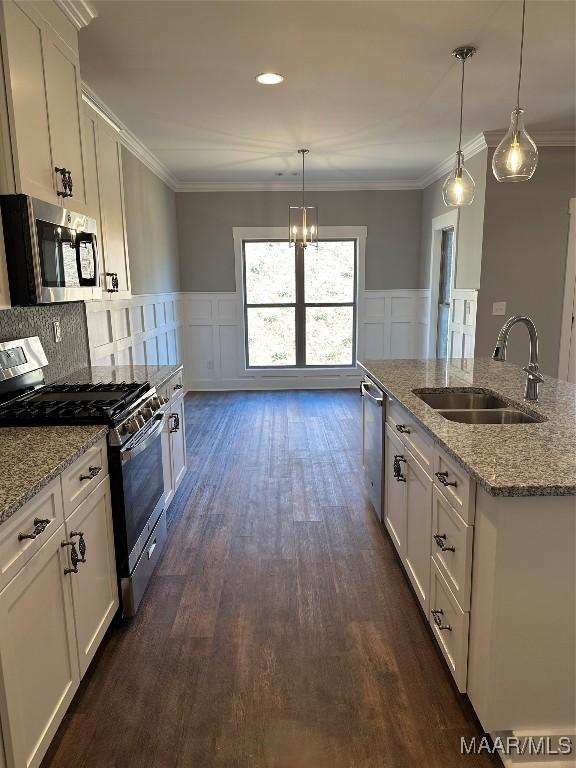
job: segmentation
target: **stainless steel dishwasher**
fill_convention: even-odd
[[[382,520],[383,506],[382,501],[383,479],[384,414],[385,398],[384,392],[372,381],[366,377],[361,384],[362,408],[362,459],[367,491],[379,521]]]

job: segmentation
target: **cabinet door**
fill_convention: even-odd
[[[124,296],[130,291],[130,280],[124,209],[121,155],[121,147],[113,131],[102,121],[98,122],[98,172],[100,187],[100,198],[102,221],[102,237],[104,270],[106,279],[103,285],[110,287],[112,274],[117,276],[119,292],[107,294],[111,297]]]
[[[97,157],[97,147],[98,117],[93,109],[83,102],[83,126],[85,173],[86,199],[87,215],[96,220],[98,228],[98,244],[101,251],[101,235],[102,231]]]
[[[81,534],[86,546],[85,563],[78,563],[78,573],[71,578],[78,655],[80,668],[80,677],[84,675],[95,652],[118,607],[118,589],[117,585],[109,479],[108,476],[97,486],[69,518],[66,523],[67,539],[75,542],[78,550]]]
[[[53,162],[55,166],[65,168],[71,172],[73,183],[72,197],[63,198],[63,205],[77,212],[86,213],[85,172],[83,154],[81,108],[79,64],[78,60],[53,31],[47,27],[44,32],[44,65],[46,89]]]
[[[177,489],[184,475],[186,468],[186,449],[185,426],[184,396],[182,396],[173,402],[170,407],[170,423],[172,470],[174,490]]]
[[[70,583],[76,574],[64,574],[64,570],[69,567],[68,548],[60,546],[66,537],[63,524],[0,594],[0,714],[8,768],[37,768],[79,684],[79,674]]]
[[[6,192],[21,192],[56,204],[60,201],[56,193],[56,182],[53,162],[44,70],[43,43],[44,22],[30,3],[3,2],[0,6],[0,16],[2,20],[2,50],[9,117],[15,188],[1,191]]]
[[[175,489],[172,460],[172,451],[171,447],[172,439],[171,426],[173,419],[167,418],[162,435],[162,453],[164,484],[164,491],[165,509],[167,509],[174,495]]]
[[[403,557],[405,545],[406,531],[406,463],[401,459],[406,459],[406,451],[402,443],[392,432],[387,424],[385,432],[385,507],[384,520],[386,527],[399,554]],[[398,464],[401,471],[401,476],[397,477],[394,471],[394,465],[395,457],[399,457]]]
[[[406,570],[422,606],[427,609],[429,596],[431,548],[432,504],[432,481],[416,460],[408,453],[407,462],[406,505],[406,537],[404,558]]]

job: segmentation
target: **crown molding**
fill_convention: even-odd
[[[268,191],[272,192],[295,191],[301,191],[301,183],[288,180],[265,182],[227,181],[217,182],[203,181],[177,182],[175,192],[255,192]],[[349,180],[317,182],[306,182],[306,192],[321,191],[360,191],[413,190],[422,188],[418,180],[391,180],[371,180],[367,181],[357,180]]]
[[[177,191],[179,181],[169,170],[122,122],[105,104],[86,83],[82,82],[81,87],[83,100],[109,125],[117,132],[120,142],[133,154],[152,172],[174,191]]]
[[[564,130],[566,131],[529,131],[530,135],[536,145],[541,147],[576,146],[576,132]],[[505,129],[496,131],[484,131],[487,147],[496,147],[500,142],[506,133]]]
[[[87,0],[55,0],[59,7],[76,29],[80,30],[88,25],[92,20],[98,16],[97,12],[90,4]]]
[[[420,189],[424,189],[431,184],[447,175],[454,167],[455,163],[455,153],[452,154],[422,177],[418,181]],[[462,150],[465,160],[470,158],[487,148],[486,138],[482,132],[471,140],[462,146]]]

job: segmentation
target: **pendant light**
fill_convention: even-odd
[[[445,205],[451,207],[460,207],[469,205],[474,201],[475,185],[473,178],[464,166],[464,156],[461,149],[462,137],[463,107],[465,64],[466,60],[475,54],[476,48],[469,46],[463,46],[455,49],[451,54],[462,62],[462,68],[460,102],[459,140],[455,168],[446,179],[443,186],[442,192]]]
[[[501,182],[517,182],[530,180],[536,169],[538,161],[538,151],[534,142],[525,130],[524,123],[524,112],[520,105],[520,92],[522,72],[526,6],[526,0],[523,0],[519,71],[518,78],[516,106],[511,114],[511,123],[508,131],[494,152],[492,160],[492,167],[495,178]]]
[[[289,237],[290,245],[300,245],[305,248],[310,243],[318,245],[318,210],[316,206],[306,206],[305,201],[305,156],[309,153],[309,149],[299,149],[298,152],[302,157],[302,197],[300,206],[290,206],[289,211]]]

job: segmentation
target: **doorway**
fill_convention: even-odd
[[[565,286],[560,348],[558,377],[572,383],[576,384],[576,198],[571,198],[569,206],[570,219],[565,281]]]
[[[445,359],[448,355],[449,339],[449,326],[451,306],[453,268],[454,260],[454,227],[441,230],[440,270],[438,292],[436,357]]]
[[[451,343],[450,336],[452,295],[456,279],[458,231],[459,213],[457,209],[432,219],[430,243],[430,275],[429,279],[430,295],[428,357],[447,358],[451,353]]]

